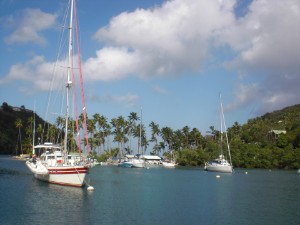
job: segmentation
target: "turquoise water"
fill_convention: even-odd
[[[88,178],[95,189],[95,192],[89,192],[84,188],[76,188],[53,185],[36,180],[26,167],[24,162],[1,156],[0,161],[0,224],[126,224],[130,225],[135,224],[147,225],[158,224],[249,224],[278,224],[282,225],[293,224],[300,224],[300,175],[293,171],[247,170],[236,170],[234,174],[220,174],[221,178],[216,178],[216,173],[205,172],[199,168],[180,168],[172,169],[160,168],[140,169],[124,168],[108,166],[97,166],[92,168]]]

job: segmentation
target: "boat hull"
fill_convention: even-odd
[[[144,168],[145,166],[145,161],[141,159],[134,159],[130,162],[132,163],[132,167],[135,168]]]
[[[145,164],[143,163],[132,163],[132,167],[135,168],[144,168],[145,166]]]
[[[122,162],[117,165],[120,167],[127,168],[131,168],[132,167],[132,163],[128,162]]]
[[[233,170],[232,166],[228,165],[206,165],[205,168],[206,171],[215,172],[230,173],[234,172],[233,171]]]
[[[33,172],[35,178],[39,180],[54,184],[62,185],[67,186],[82,187],[83,185],[84,187],[86,174],[88,173],[88,166],[60,166],[48,167],[44,166],[40,163],[27,162],[26,164],[29,169]]]
[[[173,168],[177,165],[175,163],[169,162],[162,162],[162,165],[165,167],[169,168]]]

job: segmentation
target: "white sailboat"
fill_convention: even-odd
[[[163,161],[162,164],[163,166],[169,168],[173,168],[177,165],[175,160],[174,158],[174,154],[172,150],[170,153],[171,159]]]
[[[225,122],[224,112],[223,111],[223,107],[221,99],[221,93],[220,95],[220,113],[221,127],[221,131],[220,135],[221,137],[220,139],[221,153],[219,156],[219,158],[213,160],[206,163],[204,168],[206,171],[219,172],[231,173],[233,172],[233,168],[231,160],[230,148],[228,140],[227,130]],[[225,158],[225,156],[223,152],[223,146],[222,148],[223,142],[223,127],[225,133],[227,149],[229,158],[229,163]]]
[[[174,168],[176,165],[176,163],[172,161],[168,162],[167,161],[163,161],[162,164],[164,167],[170,168]]]
[[[80,187],[85,184],[85,178],[89,168],[89,163],[87,159],[82,156],[81,149],[80,138],[79,134],[82,133],[78,125],[78,118],[76,118],[77,147],[79,153],[71,156],[71,147],[68,142],[73,138],[68,136],[69,130],[68,128],[70,120],[69,109],[69,100],[71,93],[75,92],[74,88],[72,88],[73,84],[74,71],[73,52],[73,34],[78,25],[75,22],[77,18],[73,22],[73,16],[76,17],[76,0],[70,0],[68,7],[70,9],[68,33],[68,64],[66,69],[67,71],[66,90],[65,111],[64,142],[63,146],[49,142],[42,144],[35,145],[33,140],[33,158],[25,163],[37,179],[51,183],[69,186]],[[83,127],[87,129],[86,122],[86,113],[84,100],[83,87],[81,86],[82,106],[83,110],[82,114],[84,119]],[[78,65],[80,73],[80,84],[82,85],[82,77],[80,60],[78,57]],[[89,148],[87,130],[85,130],[86,142],[86,147]],[[77,72],[78,68],[76,68]]]
[[[134,158],[133,157],[131,161],[132,167],[133,168],[144,168],[145,166],[145,161],[142,157],[140,153],[142,140],[142,107],[141,110],[141,115],[140,130],[139,137],[138,150],[138,154],[136,154]]]

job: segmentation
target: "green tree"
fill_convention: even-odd
[[[157,155],[160,149],[159,145],[158,144],[158,137],[160,133],[159,125],[152,121],[151,122],[149,125],[151,129],[151,137],[150,142],[154,142],[155,143],[153,149],[153,154],[156,155]]]
[[[23,154],[22,143],[21,131],[21,127],[23,126],[22,120],[20,118],[17,118],[16,122],[15,120],[15,126],[18,130],[18,140],[17,144],[20,140],[20,144],[21,154]],[[17,155],[18,143],[17,145],[16,153]]]

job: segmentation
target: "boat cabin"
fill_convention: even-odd
[[[153,155],[143,155],[143,157],[142,157],[145,161],[146,163],[151,164],[158,165],[162,164],[162,160],[161,157]]]

